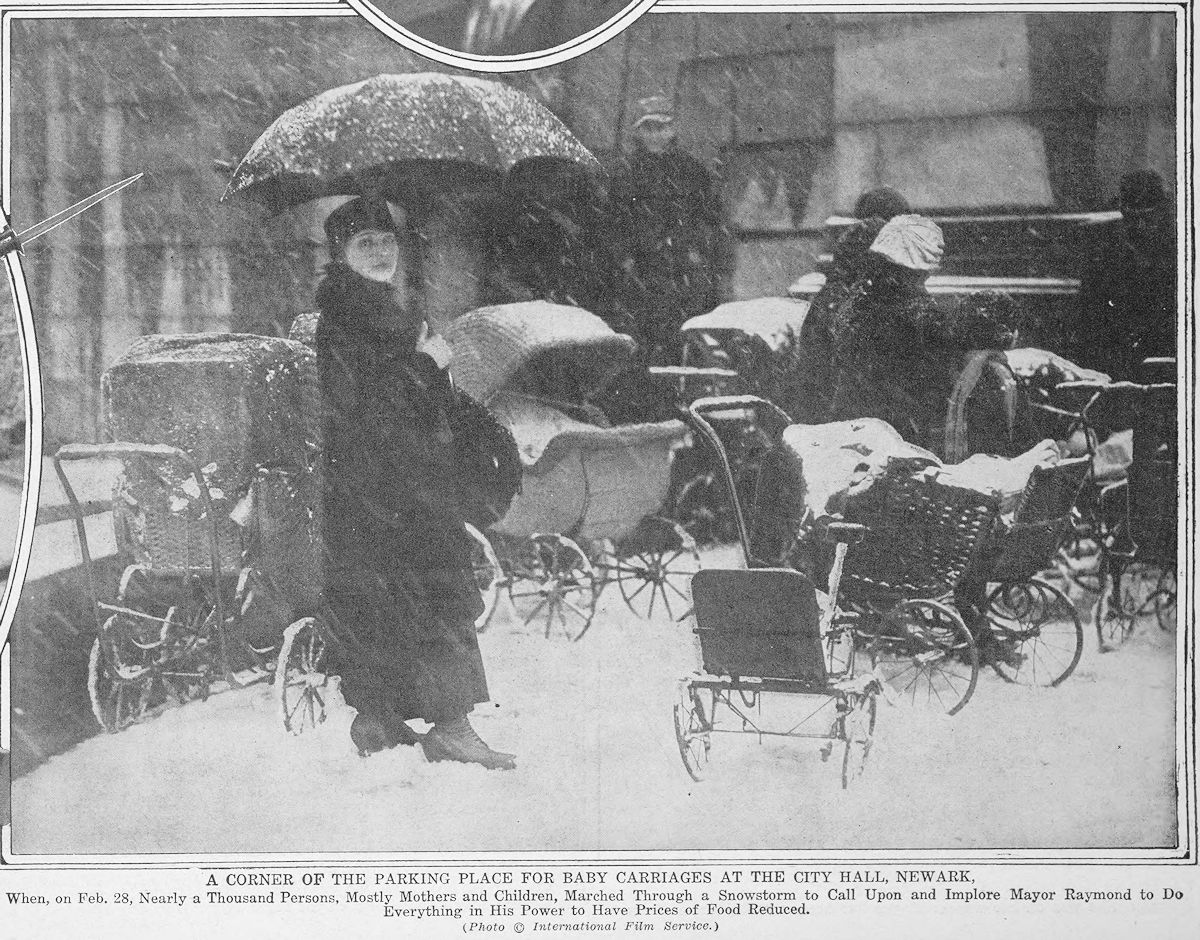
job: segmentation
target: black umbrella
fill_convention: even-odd
[[[564,161],[597,170],[598,161],[548,109],[520,90],[496,81],[437,73],[384,75],[325,91],[280,115],[253,145],[235,171],[222,200],[240,193],[277,212],[321,196],[374,192],[403,205],[415,192],[471,189],[493,185],[517,165],[533,161]]]

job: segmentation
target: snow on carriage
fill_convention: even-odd
[[[320,579],[316,537],[320,501],[315,366],[311,350],[290,340],[235,334],[143,336],[104,374],[102,390],[108,443],[64,446],[54,457],[54,466],[72,507],[91,594],[97,634],[90,656],[88,686],[94,716],[105,731],[116,732],[165,708],[270,675],[273,662],[289,653],[280,649],[287,623],[317,608]],[[81,506],[71,481],[70,463],[98,458],[112,460],[120,467],[111,501],[117,550],[128,559],[114,603],[101,602]]]
[[[624,421],[598,406],[615,384],[638,374],[633,340],[582,309],[538,301],[481,308],[454,319],[444,331],[455,353],[451,368],[458,388],[480,401],[515,434],[523,466],[522,487],[505,516],[483,533],[477,532],[479,581],[490,611],[504,588],[525,623],[540,622],[547,636],[558,631],[577,641],[591,625],[599,592],[613,582],[631,610],[648,617],[658,608],[675,617],[689,606],[687,582],[700,565],[695,542],[678,524],[659,515],[671,484],[672,454],[684,443],[688,429],[679,419]]]
[[[798,391],[787,384],[798,374],[795,368],[801,330],[810,305],[808,300],[766,297],[724,303],[707,313],[690,318],[680,326],[682,353],[680,366],[655,367],[651,370],[658,378],[671,383],[682,402],[691,402],[703,397],[754,394],[776,403],[790,403]],[[669,514],[702,544],[733,541],[737,534],[721,474],[708,449],[702,446],[679,454],[674,466]],[[743,501],[748,501],[763,458],[771,450],[773,435],[758,425],[756,412],[733,408],[712,413],[707,417],[721,436]]]

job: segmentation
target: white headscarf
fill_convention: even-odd
[[[936,223],[920,215],[908,214],[894,217],[882,229],[870,247],[870,251],[882,255],[899,266],[918,271],[931,271],[939,268],[944,250],[944,240],[942,231]]]

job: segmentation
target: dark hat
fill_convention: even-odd
[[[327,218],[324,224],[324,230],[331,248],[335,249],[340,248],[354,235],[364,231],[379,231],[396,233],[397,227],[386,202],[382,198],[371,196],[354,198],[333,211]]]
[[[880,218],[886,222],[897,216],[911,213],[911,208],[908,202],[897,190],[886,186],[876,188],[863,193],[856,202],[854,209],[854,218],[861,219]]]
[[[1162,178],[1154,170],[1140,170],[1125,174],[1120,180],[1119,199],[1122,212],[1135,212],[1158,208],[1167,202],[1167,196]]]

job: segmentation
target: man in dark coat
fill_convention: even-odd
[[[1161,177],[1149,170],[1126,174],[1121,180],[1119,197],[1122,221],[1086,270],[1081,290],[1082,323],[1079,332],[1079,361],[1084,365],[1107,373],[1116,379],[1142,379],[1142,362],[1147,358],[1176,356],[1176,242],[1173,215]]]
[[[703,165],[678,147],[671,103],[657,95],[641,100],[635,125],[635,148],[626,165],[614,175],[611,197],[615,262],[622,275],[621,300],[639,342],[654,364],[678,365],[683,346],[678,327],[690,317],[710,311],[721,302],[732,258],[731,244],[713,179]]]
[[[490,768],[512,768],[513,756],[491,750],[472,730],[466,715],[489,696],[473,623],[483,608],[471,568],[471,541],[464,530],[450,420],[455,397],[446,372],[448,347],[428,338],[428,325],[395,302],[390,285],[399,257],[392,217],[383,201],[357,198],[331,214],[325,226],[333,259],[318,290],[317,359],[323,400],[326,465],[323,530],[328,554],[325,595],[337,628],[354,641],[344,644],[337,661],[345,700],[359,712],[350,734],[363,754],[417,739],[404,721],[418,717],[434,724],[421,741],[428,759],[481,763]]]

